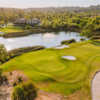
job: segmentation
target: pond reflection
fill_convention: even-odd
[[[81,37],[79,33],[73,32],[59,32],[57,33],[53,32],[51,33],[45,33],[41,34],[43,33],[37,34],[33,34],[28,36],[13,38],[4,38],[0,37],[0,43],[4,44],[7,49],[7,50],[11,50],[17,48],[32,46],[41,45],[47,47],[47,48],[52,47],[59,45],[60,45],[61,41],[65,40],[74,39],[77,41],[80,41],[81,38],[86,38],[82,36]]]

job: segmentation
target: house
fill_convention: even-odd
[[[40,20],[36,18],[32,19],[28,19],[28,20],[24,18],[19,18],[21,19],[17,19],[14,23],[16,25],[27,25],[27,24],[32,26],[36,25],[40,25]]]

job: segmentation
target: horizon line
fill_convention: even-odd
[[[0,8],[7,8],[20,9],[30,9],[35,8],[33,9],[44,8],[63,8],[67,7],[65,8],[69,7],[73,7],[86,8],[93,6],[100,6],[98,5],[89,5],[85,6],[54,6],[42,7],[21,7],[23,8],[19,7],[10,7],[0,6]]]

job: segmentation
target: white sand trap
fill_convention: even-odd
[[[63,45],[55,47],[55,49],[60,49],[69,48],[69,46],[67,45]]]
[[[76,57],[72,56],[62,56],[63,59],[75,61],[76,59]]]
[[[98,72],[95,76],[92,82],[92,100],[100,100],[100,72]]]

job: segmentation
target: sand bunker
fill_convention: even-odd
[[[75,61],[76,59],[76,57],[72,56],[62,56],[62,58],[67,60],[71,60]]]
[[[63,45],[55,47],[55,49],[60,49],[69,48],[69,46],[67,45]]]

